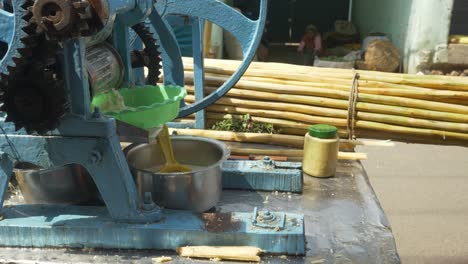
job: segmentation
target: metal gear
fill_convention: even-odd
[[[147,84],[151,85],[155,85],[159,80],[161,73],[161,59],[159,50],[159,46],[157,45],[157,41],[154,37],[149,27],[142,22],[135,25],[132,28],[144,44],[144,50],[134,51],[131,53],[132,63],[132,67],[137,68],[146,66],[148,69]]]
[[[0,97],[0,101],[4,103],[0,108],[0,110],[7,114],[6,122],[14,122],[16,130],[24,128],[28,134],[38,133],[43,134],[58,127],[60,119],[68,112],[69,104],[65,91],[63,78],[59,73],[57,66],[56,52],[59,46],[46,41],[44,36],[39,45],[31,50],[33,54],[24,65],[15,69],[14,73],[9,74],[7,78],[0,84],[3,92]]]
[[[36,0],[33,6],[29,9],[33,15],[29,23],[37,25],[36,31],[40,33],[45,32],[49,39],[59,41],[82,36],[89,36],[100,30],[103,26],[102,22],[91,5],[88,0]]]
[[[14,123],[17,130],[24,128],[28,134],[38,133],[43,134],[58,127],[60,119],[69,111],[69,103],[65,92],[63,78],[59,73],[56,55],[60,48],[59,44],[52,42],[43,34],[39,33],[32,17],[31,8],[33,2],[24,0],[23,10],[30,10],[22,15],[24,37],[21,48],[18,53],[26,55],[13,66],[9,67],[8,74],[4,74],[0,87],[1,91],[0,100],[3,104],[0,110],[6,112],[7,116],[6,121]],[[150,30],[143,24],[139,24],[133,27],[145,46],[144,50],[134,52],[134,57],[140,57],[139,67],[147,66],[149,70],[147,83],[155,85],[160,78],[161,61],[156,40]],[[28,25],[25,21],[30,21]]]
[[[55,73],[57,44],[49,43],[44,36],[36,31],[37,25],[29,22],[32,17],[31,9],[34,4],[34,0],[11,0],[11,8],[6,10],[12,10],[15,18],[22,18],[15,21],[14,36],[1,63],[0,100],[3,104],[0,109],[7,114],[6,121],[14,123],[17,130],[24,127],[29,134],[36,132],[41,134],[56,128],[60,119],[68,110],[68,103],[63,87],[62,77]]]
[[[23,68],[14,74],[9,76],[8,80],[5,84],[7,88],[0,97],[3,104],[0,108],[0,110],[7,113],[6,121],[15,123],[16,131],[24,127],[28,134],[34,133],[43,134],[58,127],[59,121],[66,113],[69,109],[68,102],[64,89],[64,85],[62,77],[56,74],[55,64],[48,66],[38,63]]]
[[[28,22],[31,18],[31,14],[27,9],[34,4],[34,0],[13,0],[9,1],[3,0],[3,8],[0,8],[0,34],[0,60],[0,79],[4,81],[8,74],[13,74],[17,68],[19,68],[24,65],[27,58],[32,55],[31,49],[37,46],[39,36]]]

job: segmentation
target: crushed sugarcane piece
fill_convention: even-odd
[[[258,262],[262,259],[258,256],[262,253],[261,249],[256,247],[242,246],[222,246],[218,247],[214,246],[189,246],[185,247],[181,247],[177,249],[177,253],[183,257],[200,258],[226,260],[245,261]]]
[[[162,256],[161,257],[153,258],[152,257],[152,262],[155,263],[163,263],[172,261],[172,257]]]

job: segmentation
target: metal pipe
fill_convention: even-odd
[[[348,21],[351,22],[352,20],[353,3],[353,0],[349,0],[349,4],[348,17]]]

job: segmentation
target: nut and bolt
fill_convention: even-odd
[[[273,164],[273,160],[268,156],[265,156],[263,159],[263,163],[267,165],[271,165]]]
[[[150,192],[145,192],[143,196],[143,200],[142,209],[146,211],[150,211],[154,209],[156,206],[156,205],[153,201],[152,197],[152,193]]]
[[[152,199],[152,195],[151,192],[145,192],[144,195],[144,202],[145,204],[149,204],[153,203]]]
[[[268,221],[266,222],[274,220],[276,218],[271,212],[267,210],[268,211],[262,212],[261,217],[262,221]]]
[[[91,163],[95,164],[100,162],[101,160],[102,162],[102,155],[99,151],[95,150],[91,152],[90,157]]]
[[[100,111],[99,107],[95,107],[94,110],[93,114],[92,115],[93,118],[97,119],[102,117],[101,111]]]

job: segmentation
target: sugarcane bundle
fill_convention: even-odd
[[[340,69],[327,69],[276,63],[266,63],[254,62],[240,81],[221,99],[207,109],[207,117],[210,123],[227,118],[235,118],[247,114],[256,121],[275,125],[281,133],[293,135],[303,135],[311,124],[323,123],[337,126],[341,137],[350,137],[350,123],[354,128],[352,136],[420,143],[468,145],[468,80],[462,77],[444,76],[426,76]],[[239,61],[213,60],[205,60],[205,94],[209,94],[226,81],[239,65]],[[187,89],[189,94],[185,100],[193,103],[193,65],[190,60],[184,59]],[[356,103],[350,103],[353,93],[353,81],[356,88],[355,94],[357,98]],[[350,117],[350,107],[355,111]]]

